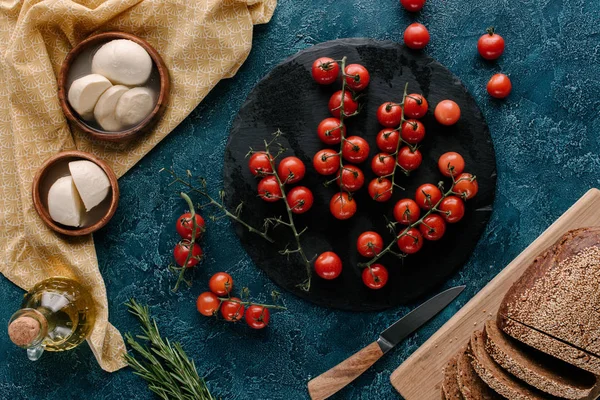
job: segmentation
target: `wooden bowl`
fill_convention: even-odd
[[[83,236],[94,232],[105,226],[115,213],[119,202],[119,188],[116,175],[106,162],[89,153],[78,151],[65,151],[57,154],[45,161],[34,176],[32,188],[32,194],[34,206],[44,223],[56,232],[70,236]],[[102,203],[90,211],[89,215],[93,217],[94,222],[84,227],[69,227],[55,222],[50,216],[47,205],[47,197],[50,186],[60,177],[68,174],[68,162],[81,159],[90,161],[98,165],[106,174],[110,182],[111,188],[107,197]]]
[[[70,51],[62,64],[58,79],[58,97],[65,116],[80,129],[96,139],[114,142],[123,142],[147,132],[160,120],[166,108],[169,99],[170,81],[168,70],[160,55],[148,42],[134,35],[121,32],[104,32],[89,37],[81,42]],[[158,72],[160,83],[160,89],[156,105],[150,114],[139,124],[124,131],[110,132],[95,128],[81,118],[70,105],[67,99],[68,95],[69,71],[74,61],[85,51],[115,39],[128,39],[140,45],[147,51],[153,61],[153,66]]]

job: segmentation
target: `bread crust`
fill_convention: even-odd
[[[465,400],[500,400],[502,397],[486,385],[476,373],[471,363],[470,349],[468,345],[459,353],[457,363],[457,379],[460,391]]]
[[[444,399],[451,400],[462,400],[464,399],[460,391],[459,386],[457,379],[457,363],[459,355],[458,354],[451,358],[443,370],[444,377],[442,385],[442,395]]]

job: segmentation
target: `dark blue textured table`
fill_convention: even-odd
[[[207,177],[215,194],[221,186],[222,158],[230,124],[249,91],[268,70],[288,56],[315,43],[342,37],[368,37],[400,41],[404,27],[414,20],[426,23],[433,38],[426,51],[460,77],[475,97],[489,122],[498,160],[498,189],[494,212],[487,230],[468,263],[446,285],[469,285],[457,301],[336,397],[340,399],[398,399],[388,380],[391,372],[554,220],[590,187],[599,186],[600,176],[600,81],[597,77],[600,55],[599,3],[594,0],[534,0],[522,1],[430,0],[420,15],[405,13],[396,0],[333,0],[313,1],[281,0],[271,24],[256,27],[252,53],[235,78],[221,82],[197,109],[159,146],[121,179],[121,204],[112,222],[95,237],[100,266],[107,285],[112,323],[123,332],[137,331],[138,326],[122,304],[131,296],[151,305],[164,334],[181,342],[216,396],[226,399],[306,399],[306,382],[375,339],[378,332],[415,305],[378,313],[348,313],[320,308],[283,293],[289,311],[273,314],[272,325],[263,332],[251,332],[248,328],[201,317],[195,310],[195,297],[206,288],[209,275],[225,269],[241,284],[246,283],[256,295],[269,293],[275,286],[256,268],[241,247],[228,220],[210,224],[203,245],[207,255],[192,287],[174,294],[169,291],[174,278],[166,268],[176,241],[173,222],[185,207],[157,170],[171,166]],[[87,345],[65,354],[45,354],[39,362],[29,363],[24,352],[12,346],[3,328],[0,332],[0,399],[152,399],[144,381],[125,370],[110,374],[101,371]],[[475,50],[476,39],[492,24],[507,41],[507,49],[498,63],[482,62]],[[489,76],[500,71],[510,74],[514,90],[507,102],[491,100],[484,89]],[[23,292],[2,277],[0,281],[0,321],[6,321],[18,307]]]

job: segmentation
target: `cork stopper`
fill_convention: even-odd
[[[27,316],[22,316],[15,319],[8,327],[8,333],[12,342],[18,346],[26,346],[34,342],[40,332],[40,323],[34,318]]]

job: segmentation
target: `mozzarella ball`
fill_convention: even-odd
[[[104,75],[107,78],[114,84],[119,84],[131,86],[140,85],[144,84],[150,76],[152,69],[152,59],[143,47],[133,41],[125,39],[117,39],[104,44],[94,55],[92,61],[92,73]]]
[[[116,118],[115,114],[117,102],[123,94],[129,90],[128,87],[121,85],[115,85],[104,92],[100,97],[94,109],[94,116],[97,122],[104,130],[112,132],[123,130],[123,126]]]
[[[113,85],[103,75],[94,74],[90,74],[76,80],[70,86],[68,94],[68,101],[72,108],[84,119],[89,120],[93,119],[93,110],[98,100],[103,93]]]
[[[48,194],[48,211],[51,217],[54,221],[67,226],[77,227],[81,226],[85,212],[83,203],[75,186],[72,176],[65,176],[57,180],[50,188]]]
[[[153,91],[145,87],[138,87],[129,90],[122,95],[119,99],[116,106],[115,115],[118,122],[125,126],[131,126],[136,125],[145,119],[151,112],[155,106],[154,95]]]

